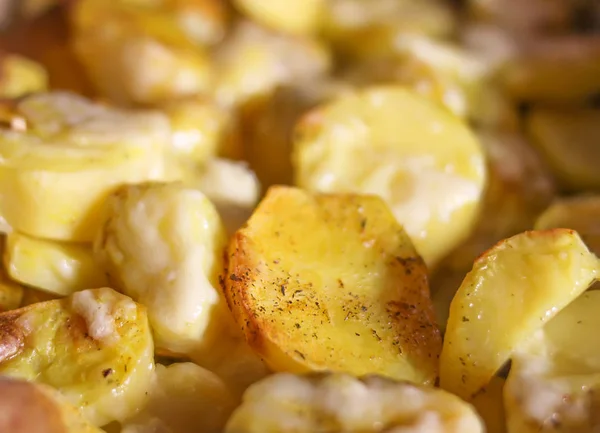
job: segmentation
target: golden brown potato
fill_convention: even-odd
[[[76,408],[69,405],[55,389],[39,384],[6,378],[0,378],[0,431],[8,433],[102,433],[102,431],[88,423]]]
[[[597,144],[600,136],[600,108],[568,109],[536,108],[530,115],[527,122],[527,129],[532,142],[537,148],[557,179],[561,188],[568,191],[593,190],[600,190],[600,173],[597,168],[600,163],[600,148]]]
[[[490,383],[477,394],[473,399],[471,403],[475,408],[480,416],[484,421],[487,433],[506,433],[505,412],[503,398],[503,392],[506,379],[496,376],[491,379]]]
[[[600,92],[600,36],[592,34],[536,39],[523,46],[520,55],[510,62],[502,72],[500,76],[506,90],[513,98],[521,101],[540,102],[552,104],[571,103],[580,103]]]
[[[298,375],[280,373],[269,377],[254,385],[245,393],[242,405],[234,412],[225,429],[225,433],[278,433],[292,431],[296,433],[311,433],[315,432],[348,433],[418,432],[429,433],[483,433],[483,424],[472,407],[453,395],[432,387],[421,387],[373,375],[360,378],[338,373]]]
[[[133,415],[145,401],[147,388],[153,373],[153,344],[145,308],[111,289],[104,288],[78,292],[67,298],[39,303],[0,314],[0,375],[24,379],[49,385],[59,390],[68,402],[81,409],[88,420],[99,426],[115,420],[123,420]]]
[[[471,399],[481,389],[485,387],[498,370],[508,361],[514,352],[547,322],[588,288],[600,272],[600,260],[589,251],[577,233],[567,229],[552,230],[526,232],[500,242],[476,260],[471,271],[465,278],[452,302],[440,362],[440,383],[443,388],[467,399]]]
[[[272,187],[246,225],[236,233],[230,245],[228,269],[224,279],[225,294],[238,325],[242,327],[249,343],[275,371],[303,372],[317,370],[343,371],[358,374],[378,373],[419,383],[433,384],[437,375],[437,359],[440,347],[440,334],[435,324],[427,282],[427,269],[405,233],[382,200],[376,197],[345,194],[331,195],[312,195],[299,189],[287,187]]]

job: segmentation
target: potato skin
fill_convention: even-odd
[[[380,373],[396,378],[431,384],[436,380],[441,338],[435,323],[424,262],[416,253],[408,237],[395,221],[388,208],[378,197],[346,194],[332,195],[311,195],[296,188],[272,187],[246,226],[236,233],[230,244],[228,270],[222,281],[228,304],[251,347],[262,356],[269,367],[276,371],[300,372],[325,370],[344,371],[356,374]]]

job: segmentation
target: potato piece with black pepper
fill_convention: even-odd
[[[249,343],[273,370],[295,372],[330,370],[361,374],[377,373],[418,383],[433,384],[437,376],[438,357],[441,343],[440,334],[435,324],[427,280],[427,269],[405,233],[383,201],[378,197],[347,194],[311,194],[292,187],[272,187],[244,228],[238,230],[230,244],[228,270],[224,283],[226,298],[237,322],[242,328]]]
[[[154,371],[153,344],[145,308],[127,297],[108,288],[78,292],[66,298],[39,303],[0,314],[0,375],[23,379],[49,385],[59,390],[67,402],[81,409],[86,418],[95,425],[101,426],[115,420],[123,420],[133,415],[145,402],[146,392]]]

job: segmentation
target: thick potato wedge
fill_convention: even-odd
[[[55,240],[91,242],[102,222],[104,200],[119,184],[164,178],[165,174],[164,152],[170,136],[168,120],[159,113],[122,111],[94,104],[84,98],[70,93],[55,92],[35,95],[20,100],[12,110],[11,129],[0,129],[0,216],[13,230],[33,236]]]
[[[61,296],[69,295],[77,291],[89,288],[99,288],[107,285],[107,281],[103,271],[94,260],[93,253],[91,245],[79,244],[70,244],[33,238],[13,231],[6,236],[3,261],[6,271],[11,278],[19,283]]]
[[[533,110],[527,121],[527,128],[529,136],[557,178],[562,189],[569,191],[588,190],[600,190],[600,174],[597,169],[600,159],[600,149],[597,145],[600,134],[600,109],[594,108],[574,110],[537,108]]]
[[[216,71],[216,81],[214,93],[218,102],[227,107],[243,106],[258,98],[266,97],[280,85],[305,81],[309,83],[329,71],[331,64],[330,55],[324,45],[312,38],[281,34],[262,27],[250,21],[242,20],[234,28],[223,43],[215,51]]]
[[[235,401],[223,381],[213,373],[193,363],[175,363],[168,366],[156,365],[156,377],[150,390],[148,403],[138,415],[124,423],[122,433],[142,431],[172,431],[178,433],[221,433],[229,416],[235,407]]]
[[[443,2],[436,0],[423,0],[416,2],[409,0],[327,0],[323,21],[324,31],[325,36],[342,55],[356,59],[389,55],[395,52],[397,38],[404,34],[421,34],[437,37],[443,37],[451,35],[455,30],[456,23],[451,8]]]
[[[442,387],[464,398],[472,398],[511,357],[515,350],[561,310],[574,300],[594,282],[600,268],[600,260],[589,251],[577,233],[566,229],[552,230],[526,232],[500,242],[475,261],[472,271],[466,276],[451,304],[440,363],[440,383]]]
[[[17,98],[28,94],[47,90],[48,84],[48,78],[47,73],[43,67],[38,63],[18,55],[5,55],[0,61],[0,97],[5,98]]]
[[[103,433],[103,431],[89,424],[79,411],[66,402],[59,392],[50,387],[25,381],[4,378],[0,378],[0,406],[2,415],[0,419],[0,431],[8,433]]]
[[[40,303],[0,314],[0,375],[15,377],[46,384],[58,389],[68,402],[81,409],[86,417],[93,423],[100,426],[115,420],[122,420],[133,415],[144,402],[147,388],[153,372],[153,344],[145,309],[127,297],[107,288],[77,292],[68,298]]]
[[[596,342],[598,340],[597,331],[600,326],[600,292],[592,291],[583,294],[546,324],[543,329],[522,347],[514,357],[504,393],[509,433],[557,432],[561,433],[574,432],[579,433],[592,432],[600,427],[600,400],[597,395],[600,390],[600,351]]]
[[[421,387],[376,376],[370,376],[359,379],[346,374],[334,373],[301,376],[285,373],[280,373],[269,377],[254,385],[246,392],[242,405],[236,410],[227,424],[226,433],[277,433],[285,431],[293,431],[297,433],[328,432],[350,432],[373,433],[386,431],[395,432],[477,433],[485,431],[481,421],[472,407],[455,396],[439,389]]]
[[[514,98],[521,101],[536,102],[555,104],[579,103],[586,100],[600,92],[600,36],[592,34],[549,38],[535,39],[522,50],[521,54],[508,64],[501,75],[501,79],[507,92]]]
[[[577,231],[588,246],[595,254],[600,256],[600,196],[594,195],[587,196],[578,196],[563,198],[555,201],[544,213],[540,215],[535,224],[535,229],[540,230],[555,228],[568,228]]]
[[[314,33],[319,30],[326,3],[327,0],[287,0],[283,2],[280,0],[234,0],[234,4],[243,12],[251,18],[264,25],[273,29],[296,34],[309,34]]]
[[[231,321],[229,311],[218,289],[218,279],[223,267],[223,257],[226,246],[226,235],[218,214],[211,202],[198,190],[176,184],[149,184],[124,186],[108,199],[108,217],[95,243],[95,252],[99,263],[103,265],[112,284],[117,288],[147,307],[157,349],[175,354],[193,356],[197,359],[210,358],[214,351],[213,345],[225,340]]]
[[[103,96],[116,103],[125,105],[138,104],[156,104],[166,100],[206,93],[211,89],[213,75],[211,64],[207,54],[178,24],[175,15],[124,2],[106,2],[102,0],[80,0],[72,8],[71,20],[74,29],[73,36],[74,50],[97,91]]]
[[[249,343],[273,370],[295,372],[330,370],[361,374],[377,373],[414,382],[433,384],[437,375],[440,335],[435,323],[427,282],[427,269],[408,238],[383,201],[375,196],[341,195],[312,195],[299,189],[286,187],[272,187],[246,225],[236,233],[230,245],[228,269],[224,284],[227,300],[237,322],[243,329]]]
[[[485,156],[478,140],[464,124],[452,114],[428,100],[399,86],[377,86],[344,95],[310,111],[299,121],[294,133],[294,160],[296,185],[311,191],[326,192],[350,192],[379,195],[384,199],[410,236],[419,253],[431,267],[467,237],[473,227],[486,180]]]

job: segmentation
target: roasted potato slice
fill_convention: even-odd
[[[102,0],[83,0],[75,3],[72,9],[71,20],[74,28],[73,41],[75,51],[97,91],[103,96],[114,102],[125,105],[138,104],[156,104],[166,100],[206,93],[210,90],[212,83],[212,67],[207,54],[179,25],[175,15],[124,2],[106,2]]]
[[[421,383],[431,384],[436,380],[440,335],[435,323],[427,282],[427,270],[407,236],[382,200],[375,196],[343,195],[313,195],[292,187],[272,187],[246,225],[235,234],[229,248],[228,272],[224,279],[225,293],[238,325],[242,327],[249,343],[273,370],[295,372],[330,370],[361,374],[377,373]]]
[[[33,95],[21,100],[10,110],[12,127],[0,129],[0,217],[15,231],[42,238],[66,241],[92,241],[102,221],[104,200],[115,187],[123,183],[162,179],[165,175],[164,153],[170,134],[168,120],[160,113],[122,111],[98,105],[72,93],[54,92]]]
[[[69,295],[76,291],[92,288],[103,287],[107,285],[106,277],[103,270],[95,263],[91,245],[62,243],[33,238],[13,231],[6,236],[4,255],[3,259],[6,271],[13,280],[28,286],[36,288],[61,296]]]
[[[223,257],[226,246],[226,235],[217,211],[209,200],[200,191],[175,184],[151,184],[123,186],[108,199],[108,217],[95,243],[95,252],[99,262],[103,265],[112,284],[117,288],[147,307],[157,349],[180,355],[195,355],[195,359],[210,358],[220,340],[225,340],[231,321],[227,307],[218,289],[218,279],[223,267]]]
[[[268,27],[285,32],[297,34],[307,34],[316,33],[320,28],[322,16],[327,0],[288,0],[284,2],[277,0],[234,0],[234,4],[243,12],[256,21]]]
[[[509,433],[558,432],[592,432],[600,427],[600,400],[597,395],[600,390],[600,351],[597,344],[597,330],[600,325],[600,317],[597,312],[600,307],[600,291],[591,291],[582,295],[553,318],[532,339],[522,346],[514,357],[504,392]]]
[[[148,384],[153,374],[153,344],[144,307],[134,303],[131,299],[108,288],[78,292],[65,299],[44,302],[0,314],[0,375],[15,377],[46,384],[58,389],[68,402],[81,409],[86,417],[96,425],[103,425],[115,420],[122,420],[133,415],[144,402]]]
[[[541,230],[555,228],[569,228],[577,231],[588,246],[596,255],[600,255],[600,197],[596,195],[567,197],[555,201],[544,213],[540,215],[535,224],[536,230]]]
[[[520,54],[509,63],[501,74],[501,78],[508,93],[517,100],[532,102],[540,102],[554,104],[579,103],[588,99],[600,92],[600,36],[592,34],[560,37],[538,38],[523,47]]]
[[[566,229],[526,232],[500,242],[475,261],[472,271],[467,274],[451,304],[440,363],[440,383],[442,387],[464,398],[471,398],[490,381],[494,375],[519,347],[555,315],[575,299],[594,282],[600,268],[600,260],[589,251],[577,233]]]
[[[267,96],[279,85],[304,81],[309,82],[329,71],[331,62],[330,55],[324,45],[312,38],[280,34],[243,19],[236,25],[223,43],[215,51],[216,75],[215,95],[218,102],[229,107],[243,106],[255,99]]]
[[[341,54],[348,57],[362,59],[370,57],[384,56],[394,52],[396,48],[395,44],[398,37],[404,34],[423,34],[435,37],[445,37],[454,33],[456,22],[451,8],[443,2],[436,0],[423,0],[416,2],[409,0],[328,0],[323,20],[324,32],[325,36]]]
[[[100,429],[93,426],[84,418],[78,410],[66,402],[59,392],[50,387],[25,381],[4,378],[0,378],[0,408],[2,408],[2,417],[0,417],[0,431],[14,433],[103,433]]]
[[[356,433],[417,431],[447,433],[475,433],[484,431],[481,421],[472,407],[455,396],[439,389],[421,387],[376,376],[368,376],[359,379],[346,374],[334,373],[300,376],[286,373],[280,373],[269,377],[254,385],[246,392],[242,405],[236,410],[227,424],[226,433],[276,433],[287,431],[306,433],[319,431]]]
[[[221,433],[229,416],[235,407],[235,401],[223,381],[213,373],[195,364],[188,363],[175,363],[168,366],[156,365],[156,377],[149,395],[149,402],[140,413],[130,420],[124,423],[122,433],[142,431],[160,431],[164,429],[178,433]],[[159,425],[161,429],[151,430]]]
[[[28,94],[47,90],[48,84],[48,78],[47,73],[43,67],[38,63],[21,56],[12,54],[8,54],[0,59],[0,97],[5,98],[16,98]]]
[[[538,108],[533,110],[527,122],[527,129],[533,143],[547,162],[563,189],[568,191],[587,190],[600,190],[600,176],[597,167],[600,162],[600,148],[596,145],[600,136],[600,109],[591,108],[574,110]]]
[[[431,267],[467,237],[473,227],[486,180],[485,156],[478,140],[464,124],[452,114],[427,99],[399,86],[376,86],[341,96],[308,112],[299,122],[294,133],[294,161],[296,185],[311,191],[326,192],[349,192],[380,195],[384,199],[410,236],[417,250]]]

